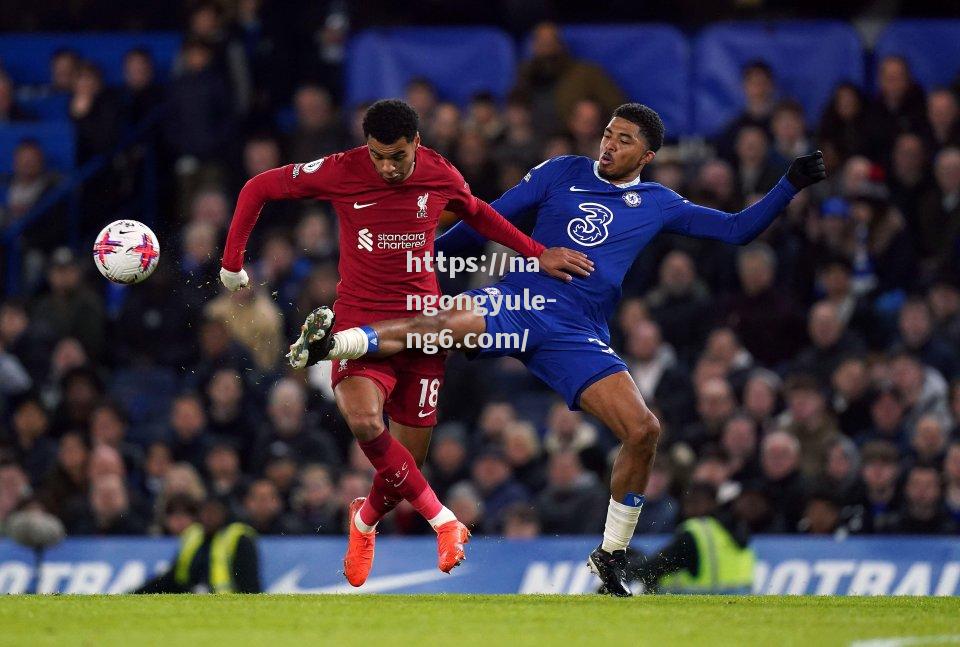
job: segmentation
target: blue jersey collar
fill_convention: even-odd
[[[596,177],[602,181],[621,189],[629,188],[638,185],[640,182],[640,175],[632,181],[627,183],[619,184],[613,183],[601,177],[598,170],[599,166],[599,162],[594,160],[593,165],[593,171]]]

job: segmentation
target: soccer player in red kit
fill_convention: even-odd
[[[435,232],[442,210],[452,211],[485,236],[526,256],[538,258],[542,270],[559,279],[570,280],[570,274],[586,275],[592,267],[585,255],[565,248],[546,249],[515,228],[486,203],[474,197],[459,172],[438,153],[420,145],[417,112],[400,100],[374,102],[362,120],[367,145],[307,163],[269,170],[249,180],[240,193],[222,259],[221,280],[232,291],[249,283],[242,266],[245,247],[265,201],[281,199],[311,198],[331,201],[339,221],[340,257],[335,331],[386,319],[420,314],[408,309],[408,295],[434,298],[440,295],[437,277],[423,262],[417,272],[408,267],[408,253],[421,259],[432,252]],[[444,374],[444,356],[408,351],[386,359],[346,360],[337,364],[331,377],[337,405],[376,473],[369,497],[356,499],[350,507],[350,536],[343,567],[348,582],[359,587],[366,579],[372,565],[377,522],[405,498],[437,531],[439,569],[447,573],[462,561],[469,532],[441,502],[420,472],[436,417],[436,399]],[[300,338],[291,346],[290,361],[296,368],[306,365],[310,338],[324,323],[307,318]],[[389,430],[383,424],[384,412],[389,417]]]

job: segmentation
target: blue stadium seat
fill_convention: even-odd
[[[630,25],[568,25],[561,28],[562,36],[572,54],[576,57],[591,61],[603,67],[620,86],[630,99],[647,104],[659,112],[665,123],[668,137],[692,132],[690,46],[683,34],[672,26],[651,23]]]
[[[13,151],[23,139],[36,139],[46,154],[48,167],[64,172],[74,169],[75,163],[75,147],[74,130],[72,122],[63,121],[30,122],[5,125],[0,130],[0,174],[11,172]]]
[[[512,40],[503,32],[494,28],[456,28],[412,28],[378,29],[363,31],[350,41],[345,72],[347,105],[351,106],[383,98],[403,97],[406,83],[414,77],[426,77],[434,83],[442,99],[464,105],[476,91],[489,91],[502,99],[513,85],[515,72],[515,50]]]
[[[158,76],[162,78],[169,74],[182,39],[180,34],[173,32],[158,32],[126,33],[57,33],[13,34],[0,36],[0,67],[7,70],[17,84],[44,84],[50,81],[49,59],[57,49],[68,48],[77,50],[82,57],[94,61],[102,68],[107,84],[114,85],[122,83],[122,57],[128,50],[141,46],[151,52],[156,64]]]
[[[851,26],[845,23],[832,21],[796,21],[767,23],[726,23],[705,28],[694,41],[694,115],[697,132],[707,135],[715,134],[742,109],[741,70],[746,63],[758,59],[765,61],[773,70],[782,96],[795,98],[803,104],[809,125],[816,122],[836,85],[846,80],[862,86],[864,81],[864,57],[860,40]]]
[[[922,86],[928,91],[934,88],[951,84],[960,73],[960,20],[918,20],[894,20],[879,37],[875,50],[877,64],[884,56],[895,55],[903,56],[908,62],[914,75]]]
[[[42,120],[60,120],[69,119],[69,109],[70,95],[65,94],[53,94],[19,101],[19,105],[34,116]]]

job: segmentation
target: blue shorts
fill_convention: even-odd
[[[472,358],[485,358],[509,356],[515,357],[524,363],[528,370],[561,395],[571,410],[579,410],[579,397],[586,388],[603,378],[615,373],[628,370],[624,362],[607,343],[608,332],[600,329],[584,315],[582,321],[577,320],[577,312],[558,313],[557,304],[547,304],[543,310],[501,308],[495,315],[487,302],[486,331],[496,341],[498,332],[519,335],[522,340],[526,333],[525,349],[492,347],[470,352]],[[521,288],[501,282],[492,286],[464,292],[471,297],[478,295],[488,299],[493,294],[522,296]]]

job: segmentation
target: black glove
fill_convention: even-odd
[[[787,171],[787,179],[798,191],[806,187],[816,183],[826,178],[826,172],[822,152],[819,149],[812,154],[796,158]]]

